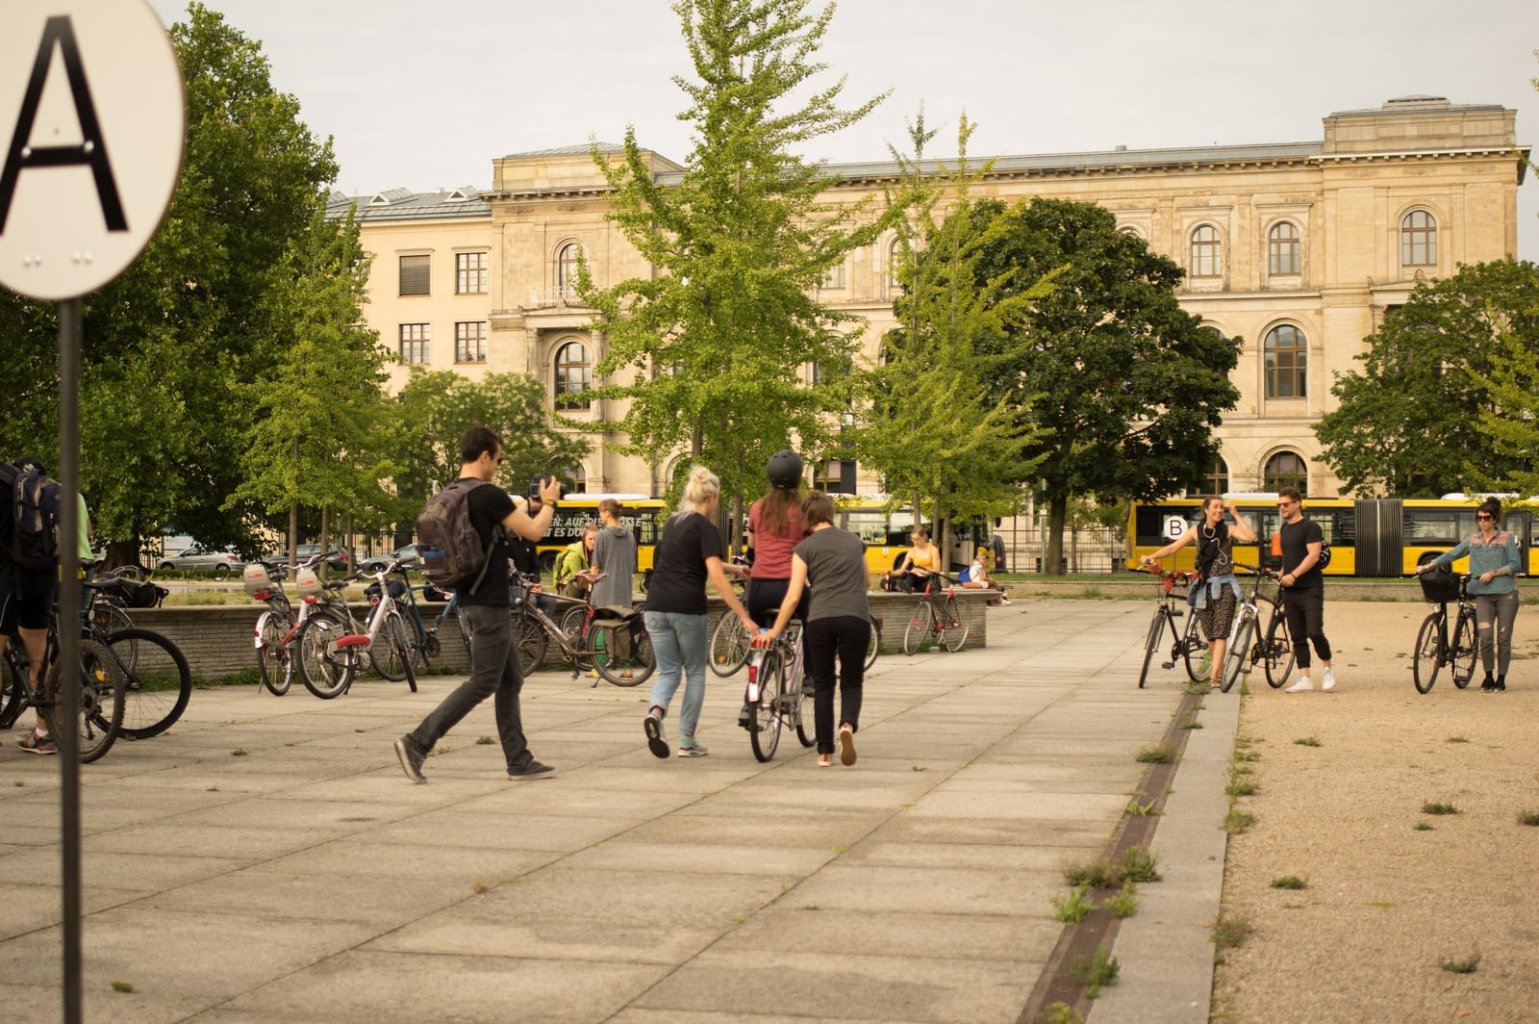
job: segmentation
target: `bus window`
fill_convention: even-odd
[[[880,511],[867,511],[845,511],[843,528],[857,535],[865,545],[881,545],[888,542],[887,514]]]
[[[1451,547],[1457,544],[1462,536],[1468,536],[1474,526],[1473,509],[1466,513],[1460,510],[1415,508],[1403,510],[1403,538],[1406,545],[1445,545]],[[1460,521],[1467,518],[1468,526]]]

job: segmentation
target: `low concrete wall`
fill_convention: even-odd
[[[254,604],[250,606],[184,606],[129,610],[136,625],[165,635],[183,651],[196,678],[218,680],[256,670],[253,630],[262,609]],[[917,595],[877,593],[870,594],[872,613],[883,622],[883,652],[899,650],[903,633],[920,599]],[[981,648],[987,645],[986,601],[998,596],[994,591],[958,590],[956,595],[969,629],[964,649]],[[448,620],[439,636],[441,654],[433,659],[431,671],[468,672],[468,664],[457,620]],[[725,609],[718,598],[707,599],[709,620],[712,628]],[[420,609],[429,628],[440,612],[443,605],[427,604]],[[551,644],[547,656],[547,665],[559,663],[559,651]],[[368,613],[369,605],[352,606],[360,622]]]

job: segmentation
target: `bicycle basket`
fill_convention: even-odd
[[[256,597],[260,594],[269,594],[275,589],[275,585],[265,565],[258,563],[251,563],[246,566],[243,572],[243,582],[248,595]]]
[[[296,586],[301,597],[320,597],[324,592],[324,586],[313,568],[305,567],[298,570],[296,574]]]
[[[1440,570],[1431,570],[1418,577],[1425,599],[1430,602],[1440,604],[1453,602],[1459,600],[1459,578],[1448,572]]]

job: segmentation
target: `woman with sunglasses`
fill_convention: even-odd
[[[1418,573],[1448,566],[1457,559],[1468,554],[1470,578],[1467,593],[1475,598],[1480,652],[1485,674],[1481,692],[1505,692],[1506,677],[1511,658],[1511,635],[1519,605],[1515,582],[1520,565],[1517,541],[1511,532],[1500,528],[1501,506],[1497,498],[1486,498],[1476,511],[1476,532],[1451,550],[1417,568]]]

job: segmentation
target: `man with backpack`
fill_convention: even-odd
[[[422,561],[429,581],[457,590],[461,621],[471,626],[471,675],[457,688],[411,732],[395,742],[395,750],[406,777],[417,783],[427,782],[420,769],[436,742],[483,700],[493,695],[498,732],[510,780],[548,778],[554,769],[532,758],[522,727],[519,697],[523,682],[509,602],[509,534],[536,541],[545,534],[560,496],[560,483],[553,477],[543,478],[539,490],[543,507],[533,516],[516,506],[507,492],[492,482],[503,458],[499,435],[483,425],[469,429],[459,442],[462,465],[459,479],[430,501],[417,524]]]
[[[58,532],[60,489],[37,460],[28,458],[0,467],[0,656],[11,634],[18,634],[30,661],[29,691],[35,692],[43,674],[49,623],[58,576]],[[40,755],[55,755],[59,749],[39,712],[34,728],[17,743],[22,749]]]

